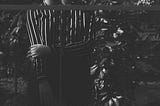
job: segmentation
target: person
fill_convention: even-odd
[[[88,53],[88,48],[89,44],[93,37],[93,21],[92,12],[77,10],[57,10],[59,11],[51,10],[45,10],[27,10],[27,27],[30,38],[31,45],[30,49],[28,53],[28,57],[40,59],[38,63],[44,62],[43,63],[38,67],[42,66],[43,70],[39,72],[41,69],[38,69],[38,74],[40,80],[39,85],[40,95],[41,101],[45,101],[42,103],[48,105],[49,98],[53,99],[54,98],[48,95],[52,94],[49,92],[54,92],[52,96],[56,96],[55,99],[60,96],[68,102],[73,105],[80,104],[86,105],[88,101],[89,91],[89,68],[87,59]],[[42,5],[52,5],[56,4],[65,5],[69,5],[65,0],[56,3],[51,0],[45,0]],[[46,60],[44,63],[45,58]],[[61,89],[61,91],[58,90]]]
[[[47,45],[53,44],[47,39],[46,38],[50,35],[46,35],[44,32],[44,30],[48,30],[46,26],[45,28],[43,27],[45,23],[46,24],[42,19],[40,23],[41,24],[43,25],[43,26],[41,26],[41,35],[39,35],[36,33],[35,32],[37,27],[34,26],[33,21],[36,21],[35,17],[32,17],[32,14],[36,12],[36,11],[43,12],[42,11],[37,10],[33,11],[34,10],[28,10],[27,13],[27,26],[28,34],[30,38],[30,42],[31,44],[30,49],[28,52],[27,58],[28,57],[30,57],[35,65],[35,71],[37,71],[38,88],[39,90],[40,104],[43,106],[53,106],[57,105],[58,99],[56,102],[56,93],[58,92],[57,89],[55,91],[55,86],[57,86],[58,85],[54,85],[57,81],[53,81],[55,80],[57,74],[55,71],[54,74],[52,74],[54,78],[53,78],[54,80],[51,80],[54,82],[50,82],[50,80],[48,76],[50,74],[46,71],[48,70],[53,71],[51,70],[49,69],[55,69],[54,71],[59,70],[54,67],[51,67],[51,65],[49,65],[49,68],[47,68],[48,66],[47,64],[56,64],[53,66],[59,66],[53,61],[49,60],[49,58],[53,58],[53,56],[54,56],[55,62],[57,59],[55,58],[57,58],[56,56],[52,55],[54,52],[52,52],[50,47]],[[52,1],[54,0],[45,0],[45,1],[38,2],[42,4],[40,5],[46,5],[55,4],[57,3]],[[43,37],[43,42],[41,42],[37,40],[42,34],[44,34]],[[41,37],[39,40],[41,40],[42,41]],[[44,9],[44,11],[46,12]],[[35,40],[34,38],[35,36]],[[49,43],[51,44],[48,44]],[[53,87],[52,86],[53,84]],[[53,92],[54,91],[56,92]]]

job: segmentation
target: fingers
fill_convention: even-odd
[[[52,52],[48,51],[51,49],[49,47],[41,44],[35,44],[37,45],[33,45],[28,49],[30,49],[27,54],[27,57],[34,57],[32,56],[36,57],[39,56],[37,57],[42,57],[47,56]]]
[[[28,52],[27,57],[38,57],[38,54],[34,52]]]
[[[38,56],[37,49],[36,47],[32,47],[34,48],[30,48],[30,49],[27,53],[27,57],[37,57]]]
[[[35,51],[39,48],[37,47],[34,47],[30,48],[30,51]]]
[[[27,53],[27,54],[37,52],[37,48],[31,48]]]
[[[36,49],[37,47],[37,49],[42,47],[42,48],[47,46],[40,44],[36,44],[31,46],[30,45],[29,49]]]

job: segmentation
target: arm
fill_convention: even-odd
[[[40,101],[43,106],[53,106],[53,94],[52,89],[48,81],[48,75],[46,71],[47,71],[44,66],[46,64],[45,61],[45,57],[49,55],[47,54],[51,54],[51,51],[49,47],[45,45],[47,43],[45,39],[47,37],[45,34],[45,37],[41,35],[44,33],[39,33],[43,30],[41,25],[43,21],[42,20],[40,21],[38,20],[42,19],[42,15],[40,11],[38,10],[29,10],[27,13],[27,28],[30,41],[31,45],[30,50],[28,52],[28,57],[30,57],[35,60],[36,65],[37,77],[39,89]]]
[[[28,10],[27,13],[27,20],[26,24],[27,30],[28,33],[31,46],[29,49],[27,57],[29,57],[33,59],[34,59],[34,61],[36,64],[36,66],[39,65],[43,64],[41,63],[43,62],[39,59],[36,59],[34,58],[38,56],[37,52],[39,52],[39,48],[40,50],[43,43],[42,40],[43,42],[43,40],[39,32],[40,30],[38,26],[39,25],[41,24],[37,22],[39,21],[37,19],[42,17],[37,17],[39,16],[38,15],[40,16],[40,11],[36,10]],[[37,71],[38,77],[44,76],[43,75],[43,73],[45,77],[46,75],[45,73],[44,70],[43,71],[39,71],[42,69],[37,69],[38,73]]]

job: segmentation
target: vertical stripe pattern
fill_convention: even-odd
[[[93,30],[94,31],[92,27],[93,25],[93,10],[91,14],[89,11],[75,10],[62,10],[58,11],[52,10],[28,10],[27,13],[27,28],[30,41],[31,45],[37,44],[41,44],[54,47],[60,47],[67,48],[78,47],[85,44],[92,39],[93,34]]]
[[[66,49],[67,48],[74,46],[82,45],[87,41],[91,39],[93,35],[92,34],[94,31],[92,27],[93,27],[93,13],[95,12],[91,11],[73,10],[62,10],[58,11],[52,10],[28,10],[27,13],[27,25],[28,33],[30,37],[31,44],[40,44],[49,45],[54,43],[54,45],[58,45],[59,42],[61,46],[63,42]]]

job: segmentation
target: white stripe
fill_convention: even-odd
[[[42,16],[41,17],[40,21],[41,27],[41,34],[42,40],[44,43],[43,32],[43,19],[42,21],[43,17],[43,12],[41,11]],[[42,42],[42,44],[43,44],[43,43]]]
[[[34,17],[36,17],[36,12],[34,12]],[[37,22],[38,23],[36,19],[35,20],[37,26]]]
[[[39,14],[38,10],[35,10],[37,14],[38,16]]]
[[[27,30],[29,37],[29,39],[32,46],[33,44],[30,33],[28,32],[30,32],[28,23],[27,21],[26,28],[27,26]]]
[[[75,15],[74,13],[75,17],[75,29],[74,33],[75,31],[75,37],[76,35],[77,29],[76,31],[77,27],[77,10],[75,10]]]
[[[32,11],[30,10],[26,13],[28,13],[27,16],[28,29],[28,30],[30,33],[30,37],[31,45],[35,44],[34,43],[33,36],[31,29],[30,25],[31,27],[29,20],[29,11]]]
[[[46,28],[47,28],[46,23],[48,21],[46,21],[46,17],[44,22],[46,22],[44,24],[45,26],[44,30],[45,34],[45,45],[48,45],[47,39],[47,35]]]
[[[73,19],[72,18],[73,10],[71,10],[71,22],[70,29],[71,27],[70,36],[70,41],[69,39],[71,45],[72,42],[72,38],[73,28]]]
[[[45,33],[45,45],[48,45],[47,38],[47,34],[46,29],[47,31],[46,27],[47,29],[47,24],[46,26],[47,20],[45,16],[45,29],[44,27]],[[46,10],[44,10],[45,14],[46,15],[47,15]]]
[[[43,37],[41,35],[41,24],[40,26],[41,22],[41,21],[39,17],[38,18],[38,25],[39,33],[41,44],[43,44]],[[37,11],[39,10],[36,10],[37,14],[41,14]]]
[[[86,27],[85,22],[86,21],[85,18],[85,12],[83,12],[83,21],[84,29]]]
[[[70,27],[72,27],[72,19],[71,17],[71,22]],[[72,14],[72,9],[71,11],[71,16]]]
[[[43,44],[43,39],[40,33],[38,33],[39,35],[41,44]],[[40,14],[37,9],[36,12],[38,15]],[[37,31],[41,31],[40,30],[39,26],[37,26],[39,30]],[[37,25],[40,25],[40,21],[38,20],[39,24]],[[39,19],[39,17],[37,18]]]
[[[34,44],[33,40],[32,36],[33,38],[30,28],[29,21],[28,16],[29,18],[28,14],[29,16],[29,11],[27,11],[27,25],[28,27],[27,28],[29,35],[30,42],[32,46]]]
[[[51,35],[52,28],[51,30],[52,26],[52,23],[51,25],[52,21],[52,17],[51,10],[47,10],[49,11],[49,21],[48,19],[49,23],[48,21],[49,25],[49,31],[48,29],[49,33],[49,36],[53,36],[54,35]],[[48,40],[53,40],[54,39],[50,39]],[[51,38],[53,37],[49,37]],[[51,41],[51,42],[52,42],[53,41]]]
[[[92,26],[93,16],[91,16],[90,23],[89,24],[89,28],[88,32],[89,32],[88,36],[88,40],[92,39],[91,38],[91,30]]]
[[[30,18],[33,29],[33,30],[36,40],[35,44],[36,43],[37,45],[38,42],[37,35],[35,31],[34,25],[32,20],[31,11],[30,12]]]
[[[79,21],[78,22],[81,29],[82,26],[81,25],[82,21],[81,12],[83,11],[79,10],[78,12],[79,16]],[[79,30],[81,31],[83,30]]]
[[[83,24],[82,26],[84,27],[84,32],[86,29],[86,23],[85,16],[85,12],[84,11],[82,12],[83,18],[82,16]],[[86,39],[86,35],[84,35],[83,40],[85,43]],[[86,33],[85,32],[85,34],[86,34]]]
[[[34,15],[37,28],[39,29],[38,24],[38,20],[36,18],[36,13],[38,16],[38,10],[35,10]],[[41,35],[39,35],[39,32],[38,34],[41,44],[43,43]],[[38,31],[39,31],[39,30],[38,29]]]
[[[51,18],[51,11],[49,10],[48,9],[49,13],[49,31],[51,31],[51,21],[52,23]],[[51,36],[52,36],[52,35],[51,34]]]
[[[55,17],[53,17],[53,22],[55,22]],[[53,9],[53,14],[55,12]]]

